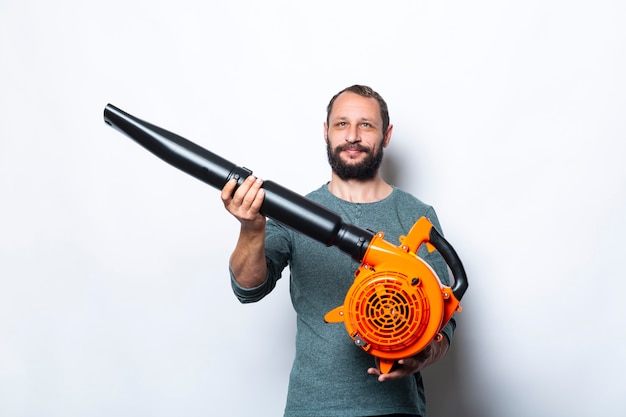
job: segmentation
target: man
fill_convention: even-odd
[[[424,392],[420,371],[446,354],[455,326],[454,318],[443,329],[444,336],[440,342],[433,341],[416,356],[399,360],[391,372],[383,375],[375,365],[374,358],[354,345],[343,325],[324,323],[324,314],[342,304],[359,265],[335,247],[328,247],[264,217],[259,211],[264,198],[262,180],[251,176],[233,193],[237,183],[232,179],[223,188],[221,197],[227,210],[240,221],[240,236],[229,262],[233,289],[241,302],[257,302],[271,291],[287,265],[290,269],[290,293],[297,316],[296,353],[291,373],[285,416],[373,416],[392,415],[425,416]],[[331,171],[331,181],[306,196],[338,213],[345,221],[366,229],[385,232],[385,239],[397,245],[399,236],[407,233],[418,218],[425,216],[441,231],[434,209],[407,193],[385,182],[379,172],[384,150],[391,140],[393,127],[390,123],[387,105],[380,95],[367,86],[355,85],[343,90],[333,97],[328,105],[324,132]],[[437,252],[430,254],[425,251],[418,254],[431,265],[447,286],[449,278],[445,264]]]

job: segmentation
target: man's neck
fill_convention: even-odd
[[[331,181],[328,184],[328,188],[331,193],[340,199],[356,203],[370,203],[380,201],[388,197],[394,189],[388,184],[378,175],[373,179],[364,181],[352,180],[343,180],[333,173]]]

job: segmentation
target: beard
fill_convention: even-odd
[[[331,149],[329,142],[327,140],[327,150],[328,160],[332,170],[337,176],[343,180],[354,180],[363,181],[373,179],[376,175],[381,164],[383,156],[383,148],[382,143],[375,155],[370,148],[367,148],[358,143],[351,144],[347,143]],[[354,149],[366,153],[366,157],[361,162],[350,164],[341,159],[340,153],[348,149]]]

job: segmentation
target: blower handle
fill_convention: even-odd
[[[169,131],[139,119],[108,103],[104,110],[104,122],[123,133],[164,161],[211,186],[221,190],[228,181],[233,178],[237,180],[237,188],[253,172],[245,167],[240,167],[186,139]],[[264,181],[262,187],[265,191],[265,197],[260,210],[261,214],[277,221],[292,229],[328,246],[335,246],[352,257],[356,262],[361,262],[370,242],[375,235],[373,232],[345,222],[338,214],[272,181]]]
[[[429,241],[440,253],[449,267],[453,275],[455,280],[452,291],[457,300],[461,300],[468,287],[468,282],[466,273],[463,265],[458,255],[450,243],[433,227],[431,227]]]

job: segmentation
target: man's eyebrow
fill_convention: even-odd
[[[377,118],[361,117],[356,120],[356,123],[360,124],[365,123],[366,123],[372,126],[373,127],[378,127],[379,125],[376,119]],[[329,123],[335,124],[337,123],[346,122],[350,122],[351,118],[348,116],[335,116],[330,119],[329,118]]]

